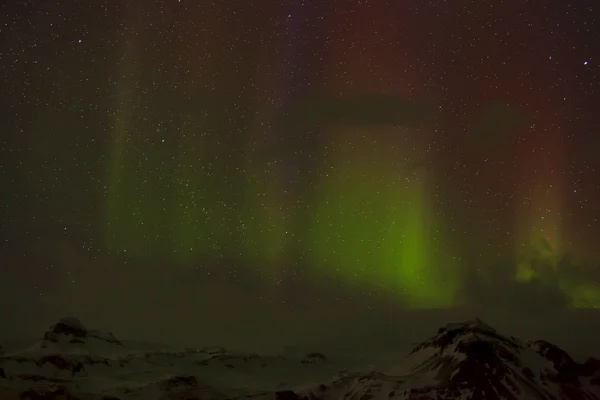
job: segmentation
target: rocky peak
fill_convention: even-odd
[[[69,335],[75,337],[81,338],[85,337],[87,333],[86,329],[80,321],[80,320],[74,317],[67,317],[60,320],[50,328],[50,330],[46,332],[46,335],[52,335],[50,334],[59,335]]]
[[[105,342],[112,344],[121,345],[121,342],[110,333],[100,332],[86,329],[79,319],[72,317],[61,318],[56,324],[51,326],[49,330],[45,332],[42,342],[78,344],[83,344],[90,340],[95,340]]]
[[[499,342],[509,348],[519,348],[519,343],[513,338],[508,338],[501,335],[493,328],[477,317],[475,320],[458,323],[452,323],[440,328],[435,336],[423,342],[415,347],[412,352],[413,354],[427,348],[438,348],[440,354],[452,347],[453,351],[459,351],[468,356],[473,348],[478,348],[480,352],[484,347],[487,348],[495,342]],[[483,344],[484,341],[490,344]]]

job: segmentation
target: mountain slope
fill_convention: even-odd
[[[220,348],[170,350],[133,347],[125,344],[108,333],[87,330],[76,318],[65,318],[52,326],[38,343],[28,349],[0,354],[0,399],[69,399],[73,400],[178,399],[351,399],[600,399],[600,361],[591,358],[584,364],[577,363],[563,350],[543,340],[525,343],[513,337],[505,337],[480,320],[448,325],[439,329],[437,334],[416,346],[407,357],[398,356],[398,364],[373,370],[350,369],[319,353],[310,353],[300,357],[268,356],[230,352]]]

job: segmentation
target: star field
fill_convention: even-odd
[[[562,307],[596,307],[600,302],[600,181],[599,176],[600,32],[598,7],[591,1],[549,3],[541,1],[360,1],[196,2],[182,0],[157,2],[4,2],[0,7],[1,132],[0,151],[1,282],[6,295],[27,297],[32,313],[56,313],[80,299],[80,308],[101,307],[104,293],[150,298],[160,293],[179,302],[201,302],[224,293],[232,305],[247,302],[292,313],[345,305],[369,310],[387,304],[412,308],[457,307],[468,303],[498,308],[523,302]]]

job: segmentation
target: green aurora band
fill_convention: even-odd
[[[459,255],[453,252],[443,236],[443,222],[436,219],[432,211],[428,172],[408,168],[390,169],[398,155],[391,147],[369,145],[367,140],[338,148],[322,170],[308,208],[307,232],[295,232],[284,191],[264,165],[260,153],[249,145],[247,153],[255,156],[246,159],[244,179],[229,179],[222,168],[206,174],[207,163],[218,164],[220,152],[205,134],[205,143],[189,133],[192,128],[183,123],[179,134],[150,142],[130,136],[132,115],[122,111],[115,117],[113,142],[107,167],[105,207],[105,244],[112,253],[123,253],[140,260],[157,258],[190,265],[201,260],[217,259],[224,255],[260,266],[260,273],[275,279],[282,276],[285,263],[290,261],[290,235],[296,235],[295,245],[308,262],[310,273],[317,279],[325,274],[367,290],[383,292],[412,308],[439,308],[460,306],[461,279]],[[574,307],[591,307],[600,304],[600,290],[594,285],[575,282],[562,278],[558,281]],[[517,266],[515,281],[526,283],[536,276],[526,262]],[[235,184],[241,198],[223,197]]]
[[[206,178],[206,174],[199,173],[210,154],[195,137],[183,135],[168,140],[178,140],[176,157],[156,168],[157,160],[150,160],[147,151],[139,151],[142,145],[127,137],[127,126],[116,124],[113,149],[108,171],[106,207],[107,247],[114,252],[125,252],[133,257],[160,257],[185,263],[218,257],[224,253],[261,265],[263,274],[277,277],[287,256],[288,245],[285,235],[295,235],[315,277],[325,272],[350,283],[387,291],[412,307],[451,307],[456,305],[455,298],[460,286],[455,267],[446,261],[454,258],[438,250],[442,248],[428,204],[427,182],[410,170],[403,176],[387,168],[394,152],[383,155],[376,164],[370,157],[341,149],[332,162],[333,166],[316,186],[317,201],[309,206],[309,235],[294,232],[288,216],[289,212],[282,205],[282,191],[258,160],[250,161],[246,167],[252,181],[233,183],[246,186],[242,201],[234,205],[221,202],[216,181],[224,177]],[[444,262],[446,269],[434,268],[439,262]]]
[[[353,146],[351,150],[341,153],[336,167],[320,184],[320,198],[315,207],[314,227],[316,247],[312,255],[315,266],[322,264],[335,268],[341,278],[373,285],[400,296],[405,304],[411,307],[439,308],[456,306],[455,299],[459,286],[456,270],[446,261],[453,258],[440,252],[439,233],[428,203],[429,196],[426,179],[415,176],[414,171],[399,172],[390,170],[391,158],[397,157],[391,149],[385,154],[378,154],[378,162],[373,162],[372,156],[366,157],[355,150],[364,146]],[[434,266],[443,259],[446,266],[443,270]]]

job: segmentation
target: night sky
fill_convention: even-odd
[[[30,332],[66,313],[135,336],[148,329],[163,332],[171,322],[192,330],[190,320],[210,321],[213,340],[235,326],[268,321],[330,320],[332,315],[387,313],[393,310],[475,307],[483,311],[518,309],[529,314],[600,305],[600,7],[590,0],[572,1],[474,0],[440,1],[296,0],[280,1],[8,1],[0,4],[0,317],[17,332]]]

